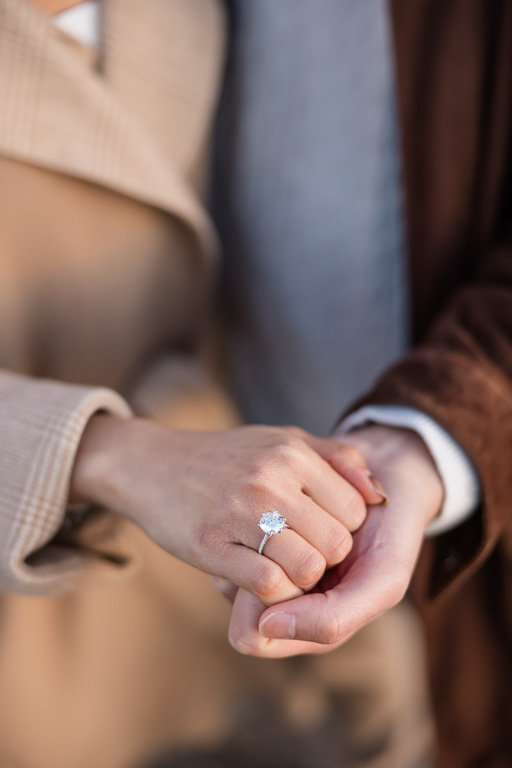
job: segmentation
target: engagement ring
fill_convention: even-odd
[[[282,532],[285,528],[289,528],[284,517],[275,509],[272,513],[263,513],[258,524],[258,525],[265,534],[257,553],[262,554],[264,546],[269,538],[277,534]]]

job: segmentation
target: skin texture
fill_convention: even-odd
[[[354,535],[352,550],[343,563],[327,572],[321,583],[310,593],[268,609],[252,595],[227,589],[227,597],[235,598],[230,629],[230,642],[241,653],[271,658],[307,653],[322,653],[338,646],[376,616],[398,603],[407,590],[422,542],[425,526],[439,513],[443,498],[443,486],[426,446],[418,436],[407,430],[375,426],[360,430],[338,440],[344,444],[348,442],[358,448],[373,473],[380,478],[388,493],[389,501],[386,507],[370,507],[364,524]]]
[[[383,495],[358,451],[335,441],[316,438],[296,428],[246,427],[220,432],[198,432],[169,429],[151,421],[136,418],[126,420],[105,414],[92,417],[83,435],[76,458],[70,492],[71,500],[97,503],[133,520],[165,551],[258,597],[261,605],[270,605],[299,596],[316,585],[327,569],[342,563],[352,548],[353,535],[364,522],[368,504],[383,504]],[[291,527],[268,540],[262,557],[257,551],[263,535],[257,524],[262,513],[278,509]]]

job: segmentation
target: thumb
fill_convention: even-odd
[[[303,642],[291,639],[270,639],[262,636],[260,620],[263,612],[267,610],[267,606],[258,598],[243,589],[239,589],[234,603],[229,631],[229,641],[234,649],[245,655],[268,658],[283,658],[299,654],[324,652],[327,647],[309,642]]]

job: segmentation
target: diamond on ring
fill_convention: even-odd
[[[268,539],[272,536],[281,533],[285,528],[289,528],[286,522],[286,518],[279,514],[278,510],[275,510],[270,513],[263,513],[258,524],[260,528],[265,534],[258,550],[259,554],[262,554],[263,548]]]

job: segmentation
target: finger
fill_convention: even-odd
[[[358,490],[367,504],[381,504],[387,502],[387,494],[379,481],[372,473],[359,450],[352,446],[340,443],[336,438],[325,439],[311,435],[305,431],[301,431],[301,438],[340,474],[346,480]]]
[[[210,576],[213,585],[217,591],[221,593],[230,603],[234,602],[236,595],[238,591],[238,587],[230,581],[226,579],[220,577],[214,576]]]
[[[276,535],[269,537],[264,546],[263,555],[280,565],[294,584],[305,590],[311,589],[323,575],[326,568],[342,562],[352,548],[352,536],[346,527],[323,509],[304,493],[299,493],[289,504],[289,509],[285,510],[289,526]],[[259,551],[261,538],[256,539],[252,532],[242,532],[242,542],[253,549]]]
[[[321,458],[314,450],[310,448],[310,452],[307,456],[307,465],[302,486],[303,493],[308,495],[323,509],[346,526],[349,531],[355,531],[361,526],[365,519],[367,510],[365,500],[356,488],[346,480],[328,463]]]
[[[280,533],[269,538],[265,544],[261,556],[268,558],[279,565],[284,571],[292,582],[303,590],[311,589],[320,579],[326,570],[326,560],[322,553],[294,530],[287,528]]]
[[[260,630],[267,638],[288,639],[293,625],[293,638],[333,647],[340,644],[356,631],[375,617],[399,602],[405,593],[410,580],[421,543],[415,532],[402,538],[396,536],[390,526],[380,538],[378,532],[374,539],[366,542],[364,548],[357,555],[351,554],[355,558],[350,568],[333,588],[323,593],[308,594],[266,611],[261,617]]]
[[[329,462],[334,469],[360,492],[367,503],[372,505],[381,504],[387,504],[388,500],[387,494],[381,483],[367,467],[360,453],[355,447],[337,444],[340,449],[333,451]]]
[[[309,590],[321,579],[327,567],[342,562],[352,547],[352,538],[347,528],[317,505],[312,499],[303,493],[296,493],[294,498],[287,501],[287,506],[284,510],[287,522],[286,527],[279,533],[267,538],[263,546],[262,556],[268,557],[282,568],[292,582],[303,590]],[[250,530],[246,528],[239,529],[236,543],[241,543],[253,550],[259,552],[263,534],[257,526],[251,526]]]
[[[322,644],[331,647],[339,645],[359,628],[376,616],[380,611],[380,593],[378,600],[366,597],[360,591],[352,593],[346,576],[344,581],[336,587],[325,593],[315,593],[304,596],[307,600],[299,597],[266,611],[262,614],[259,626],[260,633],[267,638],[288,640],[295,639]],[[384,605],[381,610],[385,610]]]
[[[264,638],[259,631],[259,621],[262,613],[266,608],[265,604],[255,596],[243,590],[239,590],[234,603],[229,630],[229,642],[235,650],[245,655],[269,658],[279,658],[293,656],[302,653],[314,653],[325,652],[325,646],[293,640],[276,640]]]
[[[331,567],[343,561],[352,548],[352,537],[347,527],[334,517],[316,504],[312,498],[303,493],[298,498],[297,502],[289,513],[289,523],[292,529],[313,546],[324,558],[326,567]],[[277,539],[276,544],[280,543]]]
[[[242,544],[236,543],[229,543],[225,549],[222,559],[217,562],[212,569],[215,575],[219,575],[260,598],[267,606],[302,595],[304,591],[291,580],[281,566],[267,557]]]

